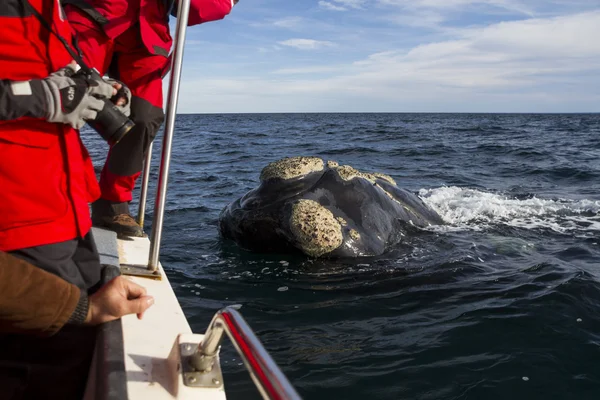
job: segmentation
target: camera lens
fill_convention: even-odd
[[[135,125],[131,120],[127,119],[127,121],[119,128],[115,131],[108,142],[111,146],[119,142]]]
[[[102,136],[105,141],[112,145],[118,143],[135,125],[133,121],[132,121],[122,113],[116,105],[109,100],[104,100],[105,104],[104,108],[98,113],[96,119],[92,121],[88,121],[88,124]]]

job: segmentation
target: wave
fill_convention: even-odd
[[[451,186],[431,189],[420,189],[419,196],[445,220],[451,227],[461,229],[482,229],[494,224],[504,224],[516,227],[530,229],[548,229],[561,233],[588,232],[600,232],[600,200],[541,199],[534,196],[524,199],[474,189]]]
[[[331,149],[318,152],[318,155],[328,155],[332,156],[337,155],[360,154],[360,155],[369,154],[378,154],[382,152],[378,150],[371,148],[359,146],[354,147],[334,149]]]
[[[560,180],[564,179],[575,180],[579,182],[594,181],[598,180],[598,172],[589,169],[585,170],[580,167],[562,166],[558,167],[550,168],[537,168],[527,172],[528,175],[536,176],[543,176],[548,177],[554,180]]]
[[[497,132],[499,133],[511,130],[507,127],[496,125],[488,125],[490,126],[482,125],[477,125],[473,126],[466,126],[456,127],[452,126],[445,128],[452,132],[466,132],[464,133],[473,132]]]

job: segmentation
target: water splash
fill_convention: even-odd
[[[545,199],[534,197],[523,199],[512,198],[503,194],[486,192],[475,189],[455,187],[453,186],[430,189],[420,189],[419,194],[426,204],[439,213],[450,226],[444,229],[462,229],[481,230],[495,224],[502,224],[529,229],[548,229],[561,233],[573,233],[596,232],[600,231],[600,201],[594,200]]]

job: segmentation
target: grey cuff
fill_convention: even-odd
[[[89,308],[89,301],[87,293],[85,291],[81,291],[79,300],[76,307],[74,311],[67,322],[67,324],[82,325],[85,321],[87,317]]]
[[[49,94],[47,89],[46,91],[46,83],[39,79],[30,81],[33,93],[32,100],[35,104],[35,106],[30,106],[29,112],[29,116],[46,119],[50,116],[52,108],[50,108],[54,106],[54,100]]]

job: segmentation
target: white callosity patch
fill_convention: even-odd
[[[328,161],[328,166],[333,165],[329,168],[335,169],[340,177],[344,180],[348,181],[355,178],[362,178],[367,180],[375,184],[377,179],[381,179],[386,181],[391,184],[396,185],[394,179],[387,175],[382,173],[367,173],[361,172],[350,166],[346,165],[338,166],[337,162]]]
[[[336,220],[340,223],[340,225],[344,227],[348,225],[347,221],[343,218],[339,216],[335,218],[337,219]]]
[[[480,229],[494,223],[501,223],[524,228],[545,228],[560,232],[571,232],[575,231],[590,232],[600,232],[600,200],[591,200],[543,199],[535,197],[524,199],[517,199],[499,194],[465,188],[453,187],[442,187],[428,190],[422,189],[419,193],[424,202],[438,213],[452,227],[462,229]],[[435,229],[446,229],[443,227]]]
[[[349,235],[354,241],[360,240],[361,237],[359,232],[354,229],[352,229],[349,231]]]
[[[290,179],[300,177],[308,174],[312,172],[322,171],[324,168],[323,160],[317,157],[303,157],[302,156],[285,158],[268,164],[262,171],[259,180],[264,181],[275,178],[286,179]]]
[[[348,165],[343,165],[334,168],[342,179],[348,181],[358,177],[362,177],[362,173],[354,168]]]
[[[365,179],[374,184],[380,179],[385,181],[397,187],[395,180],[388,175],[379,172],[369,173],[361,172],[350,166],[346,165],[339,166],[338,162],[332,161],[328,161],[327,166],[337,172],[341,179],[348,181],[357,178]],[[403,206],[406,211],[414,214],[414,211],[409,208],[398,200],[393,194],[387,191],[384,187],[377,185],[377,187],[383,191],[390,199]]]
[[[342,244],[343,238],[341,226],[332,213],[315,201],[311,200],[301,199],[296,202],[292,207],[292,211],[289,222],[291,231],[300,246],[305,253],[312,256],[317,257],[330,252],[337,248]]]
[[[376,172],[371,174],[376,178],[378,178],[384,180],[393,185],[397,186],[396,182],[393,178],[388,175],[381,173]]]

